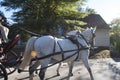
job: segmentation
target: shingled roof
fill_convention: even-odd
[[[102,29],[110,29],[109,25],[105,22],[103,18],[98,14],[91,14],[87,16],[83,19],[81,20],[87,23],[88,24],[84,26],[88,27],[93,27],[97,26],[97,28]]]

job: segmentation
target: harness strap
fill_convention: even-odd
[[[59,42],[57,41],[58,46],[59,45],[61,51],[62,57],[62,61],[64,58],[64,52]]]
[[[39,60],[51,57],[51,56],[55,56],[56,55],[61,54],[61,52],[54,52],[56,53],[52,53],[42,57],[36,57],[31,59],[31,61]],[[64,53],[69,52],[80,50],[84,50],[89,49],[89,47],[85,47],[83,48],[77,49],[64,51]]]
[[[83,39],[84,39],[87,44],[88,46],[89,44],[85,38],[82,34],[80,34]],[[79,37],[79,36],[78,35],[78,37]]]
[[[35,70],[39,70],[47,68],[59,63],[68,59],[77,54],[78,51],[73,54],[59,61],[55,62],[55,63],[45,67],[38,69]]]
[[[78,53],[76,58],[75,61],[78,59],[80,50],[79,51],[80,47],[79,44],[76,44],[78,48],[77,52],[75,53]],[[82,46],[81,45],[81,47],[82,47]]]
[[[55,37],[54,38],[54,42],[53,53],[55,53],[55,48],[56,44]]]
[[[85,47],[81,44],[76,39],[74,44],[76,44],[77,47],[78,49],[76,53],[78,53],[75,60],[77,60],[79,56],[79,52],[80,52],[80,45],[83,50]],[[53,53],[55,53],[55,46],[56,46],[56,42],[58,45],[60,47],[61,53],[62,54],[62,60],[64,60],[64,52],[60,44],[58,41],[56,41],[54,36],[54,48],[53,48]],[[69,39],[69,38],[66,38]],[[83,36],[84,37],[84,36]],[[84,39],[84,38],[83,38]],[[86,39],[85,39],[86,40]]]
[[[55,53],[56,42],[60,48],[61,51],[60,51],[62,55],[62,61],[64,58],[64,52],[59,42],[55,40],[55,36],[54,38],[54,42],[53,53]]]
[[[80,45],[83,49],[84,46],[76,40],[74,40],[71,38],[65,38],[68,39],[72,42],[74,42],[75,45],[76,43],[77,47],[80,47],[78,46]],[[78,49],[79,49],[80,48],[78,48]]]
[[[72,50],[72,51],[76,51],[74,54],[71,55],[67,57],[62,60],[56,62],[52,64],[45,67],[39,69],[35,69],[35,70],[39,70],[47,68],[59,63],[68,59],[77,54],[79,50],[77,50],[77,52],[76,50]],[[54,56],[56,54],[54,54],[46,56],[37,58],[36,56],[36,58],[32,58],[31,62],[32,61],[34,61],[44,59],[52,56],[52,55]],[[21,72],[28,72],[28,70],[21,70]],[[64,51],[67,52],[72,52],[70,51]],[[84,48],[87,49],[89,48]],[[81,48],[80,50],[82,50]],[[59,52],[58,54],[60,54]]]
[[[74,60],[77,60],[80,54],[79,55],[80,49],[80,45],[82,50],[83,49],[86,48],[80,43],[76,40],[74,40],[74,45],[75,43],[78,49],[79,50],[75,53],[78,53],[76,59]],[[83,38],[84,36],[82,34],[82,38],[85,40],[87,39]],[[66,38],[69,39],[71,42],[70,38]],[[86,42],[88,45],[87,41]]]

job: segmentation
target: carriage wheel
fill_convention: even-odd
[[[1,63],[0,66],[0,79],[3,78],[5,79],[3,80],[8,80],[8,76],[5,68]]]
[[[16,70],[16,68],[6,68],[7,75],[9,75],[15,72]]]
[[[8,57],[8,61],[12,61],[10,63],[8,62],[6,66],[6,71],[7,71],[7,73],[8,75],[14,73],[16,71],[16,67],[18,67],[21,61],[20,61],[21,60],[22,53],[18,55],[18,54],[15,53],[13,50],[10,50],[9,52],[7,52],[6,56],[10,56]],[[10,57],[11,56],[11,57]]]

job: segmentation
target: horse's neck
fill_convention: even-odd
[[[87,42],[89,41],[89,35],[91,35],[85,32],[80,33],[83,35]]]

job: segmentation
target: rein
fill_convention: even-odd
[[[42,57],[36,57],[31,60],[32,61],[39,60],[51,57],[52,56],[54,56],[62,53],[60,52],[62,51],[58,52],[52,53]],[[83,48],[71,50],[63,51],[64,53],[69,52],[75,51],[79,50],[77,51],[89,49],[89,47],[85,47],[87,48]]]
[[[35,70],[39,70],[47,68],[52,66],[63,61],[68,59],[75,55],[79,52],[79,50],[77,51],[73,54],[67,57],[62,59],[62,60],[55,62],[55,63],[45,67],[38,69]]]
[[[68,59],[77,54],[80,50],[85,50],[90,48],[88,47],[83,47],[85,48],[81,48],[72,50],[63,51],[64,53],[73,51],[77,51],[75,53],[59,61],[55,62],[55,63],[45,67],[39,69],[35,69],[35,70],[39,70],[47,68],[52,66],[63,61]],[[61,54],[61,52],[56,52],[42,57],[36,57],[31,59],[31,63],[33,61],[41,60],[42,59],[49,58],[49,57]],[[19,72],[29,72],[29,70],[21,70],[21,68]],[[75,60],[76,60],[76,59],[75,58]]]
[[[56,64],[66,60],[70,58],[78,53],[79,53],[80,50],[85,50],[90,48],[88,47],[84,48],[82,48],[73,50],[63,51],[64,53],[73,51],[77,51],[75,53],[65,58],[62,58],[62,60],[55,62],[55,63],[45,67],[39,69],[35,69],[35,70],[39,70],[47,68],[55,65]],[[32,61],[43,59],[53,56],[60,54],[62,53],[60,52],[56,52],[56,55],[55,53],[42,57],[37,58],[37,56],[34,60],[33,58]],[[75,60],[76,60],[78,56],[77,56]]]
[[[75,53],[59,61],[55,62],[55,63],[45,67],[39,69],[35,69],[35,70],[39,70],[47,68],[52,66],[65,60],[70,58],[75,55],[81,50],[85,50],[90,48],[88,47],[84,48],[71,50],[63,51],[64,53],[73,51],[77,51]],[[31,62],[34,61],[43,59],[53,56],[60,54],[62,53],[60,52],[56,52],[56,54],[54,53],[41,57],[38,58],[38,57],[33,58],[31,61]],[[20,72],[30,72],[27,70],[20,70]]]

